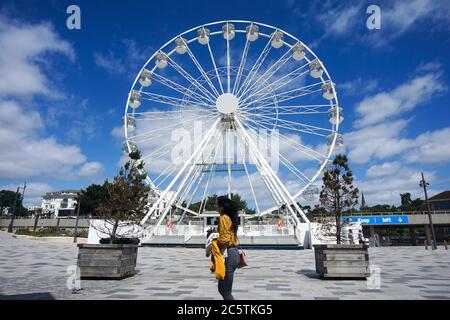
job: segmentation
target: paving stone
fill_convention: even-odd
[[[203,249],[141,247],[138,254],[137,273],[134,277],[114,281],[100,280],[81,280],[82,289],[78,294],[74,294],[65,286],[69,276],[68,267],[76,265],[78,250],[74,244],[45,243],[33,240],[14,238],[4,232],[0,233],[0,298],[14,297],[18,299],[39,298],[95,300],[100,299],[221,299],[217,289],[217,281],[209,269],[209,258],[205,258]],[[267,299],[387,299],[450,299],[450,253],[444,250],[427,251],[420,247],[383,247],[369,249],[371,266],[378,266],[381,270],[381,289],[368,289],[366,281],[344,280],[324,280],[319,278],[315,271],[314,252],[310,250],[287,251],[283,250],[246,250],[252,265],[236,271],[233,295],[238,299],[262,300]]]

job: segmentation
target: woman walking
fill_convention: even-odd
[[[238,209],[236,204],[231,200],[224,196],[218,196],[215,206],[218,213],[220,214],[218,228],[219,237],[217,240],[218,245],[222,253],[226,256],[225,261],[225,275],[224,279],[218,281],[218,290],[224,300],[234,300],[232,292],[234,273],[239,263],[240,255],[237,246],[238,214]]]

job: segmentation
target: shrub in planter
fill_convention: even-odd
[[[101,219],[104,223],[91,225],[101,234],[108,235],[97,244],[79,244],[78,264],[82,278],[122,278],[134,274],[137,258],[139,239],[131,237],[127,233],[120,230],[137,224],[140,219],[145,215],[149,188],[145,183],[146,176],[143,172],[143,163],[140,159],[139,150],[129,154],[130,159],[120,170],[119,174],[110,183],[107,179],[103,185],[104,191],[104,196],[95,209],[95,218]]]
[[[369,264],[368,245],[353,245],[354,237],[351,233],[344,234],[344,227],[347,222],[343,222],[341,217],[343,211],[351,211],[358,202],[358,189],[353,186],[353,175],[348,165],[348,161],[346,155],[337,155],[331,164],[324,173],[323,178],[323,186],[320,194],[321,212],[329,216],[334,222],[327,221],[323,223],[317,232],[328,239],[334,240],[334,244],[314,245],[315,255],[316,271],[321,276],[327,278],[366,278],[368,275]],[[342,244],[343,237],[345,239],[347,244]]]

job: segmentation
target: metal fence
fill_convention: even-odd
[[[280,227],[273,225],[266,225],[246,225],[242,228],[239,228],[238,235],[255,236],[290,236],[294,235],[294,226],[286,226]],[[209,227],[210,226],[205,227],[202,225],[194,225],[174,225],[170,228],[164,225],[160,225],[154,230],[154,234],[158,236],[165,236],[169,235],[174,236],[201,236],[205,235]]]
[[[15,229],[30,228],[34,228],[35,224],[37,228],[52,228],[71,229],[75,228],[76,219],[64,218],[44,219],[40,218],[36,220],[37,219],[25,218],[18,218],[16,217],[13,222],[13,228]],[[89,228],[90,219],[78,219],[78,228],[80,229]],[[11,222],[10,218],[6,219],[0,219],[0,228],[8,228]]]

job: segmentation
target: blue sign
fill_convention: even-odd
[[[359,222],[364,225],[371,225],[378,224],[376,225],[385,224],[407,224],[409,221],[408,216],[400,215],[387,215],[385,216],[344,216],[342,217],[343,221],[348,222]]]

